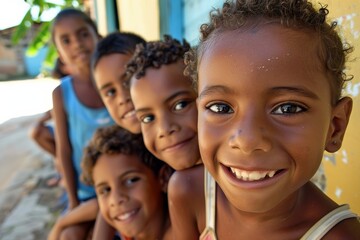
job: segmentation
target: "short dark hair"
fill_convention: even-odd
[[[347,76],[344,70],[347,56],[353,49],[348,43],[343,44],[339,35],[336,31],[337,22],[327,23],[326,18],[329,12],[326,6],[320,5],[320,9],[316,9],[310,1],[304,0],[245,0],[229,1],[229,0],[224,3],[222,8],[214,10],[210,12],[210,22],[201,25],[200,30],[200,42],[198,46],[186,54],[185,61],[187,65],[185,70],[185,74],[192,77],[195,86],[197,83],[197,66],[204,52],[213,38],[223,31],[229,31],[242,28],[250,23],[273,22],[277,22],[283,26],[295,29],[304,29],[309,30],[315,33],[318,44],[318,57],[320,63],[331,78],[329,80],[333,106],[341,97],[341,92],[346,81],[352,79],[352,76]]]
[[[166,163],[158,159],[148,151],[144,144],[143,139],[141,134],[134,134],[116,125],[97,129],[89,143],[85,148],[81,165],[82,169],[82,174],[81,178],[83,182],[89,185],[93,185],[94,184],[92,175],[94,166],[99,158],[102,154],[117,154],[134,155],[138,156],[140,161],[142,162],[153,171],[155,175],[158,175],[160,170],[163,166],[167,166]]]
[[[178,61],[179,59],[183,60],[185,52],[187,52],[190,48],[189,43],[184,39],[182,43],[168,35],[164,35],[164,40],[147,42],[146,44],[140,44],[136,46],[136,50],[132,58],[127,65],[126,70],[128,78],[134,76],[138,79],[144,76],[146,72],[146,69],[151,67],[155,68],[159,68],[163,65],[174,63]]]
[[[137,44],[145,44],[145,40],[140,36],[134,33],[126,32],[113,32],[104,38],[99,41],[96,47],[92,57],[91,66],[93,72],[95,68],[100,59],[105,56],[116,53],[123,54],[133,54],[135,50]]]

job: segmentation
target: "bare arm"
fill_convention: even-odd
[[[62,216],[60,216],[54,225],[48,237],[49,240],[58,239],[62,230],[67,227],[73,225],[79,224],[81,223],[95,220],[97,215],[99,211],[98,203],[96,198],[94,198],[83,203],[74,208],[73,209]]]
[[[57,145],[56,150],[56,155],[62,169],[63,176],[65,180],[66,190],[68,194],[69,200],[69,208],[71,209],[77,206],[79,203],[77,196],[76,178],[75,171],[72,161],[72,151],[68,134],[67,117],[64,107],[62,97],[61,86],[59,86],[54,89],[53,94],[53,113],[56,127],[55,128],[55,140]]]
[[[116,231],[112,226],[108,224],[102,216],[100,211],[99,211],[97,216],[93,233],[93,237],[92,238],[93,240],[104,239],[113,239]]]
[[[197,170],[193,169],[175,172],[170,179],[168,189],[169,208],[172,228],[173,239],[179,240],[186,239],[198,239],[201,233],[200,231],[205,227],[205,206],[203,184],[203,167],[199,166]]]

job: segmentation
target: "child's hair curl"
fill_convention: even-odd
[[[276,22],[288,28],[310,30],[316,34],[319,47],[318,53],[319,61],[331,79],[329,80],[331,88],[332,104],[335,104],[341,97],[341,92],[344,86],[345,81],[351,80],[353,76],[348,76],[344,71],[348,54],[354,49],[347,43],[343,44],[339,35],[336,31],[337,22],[327,23],[326,18],[329,12],[326,5],[320,5],[319,10],[315,9],[312,3],[306,0],[239,0],[235,1],[226,1],[221,9],[217,9],[210,12],[210,22],[206,24],[202,24],[200,28],[200,41],[199,45],[185,55],[185,62],[187,66],[185,70],[185,74],[191,77],[196,87],[197,83],[197,67],[201,60],[203,54],[207,47],[211,44],[210,40],[222,32],[239,29],[250,24],[256,25],[261,23]]]
[[[161,168],[166,165],[164,162],[158,159],[149,152],[146,148],[144,144],[143,139],[141,134],[135,134],[131,133],[124,129],[116,125],[97,129],[88,145],[84,150],[84,152],[81,166],[82,168],[82,173],[81,180],[85,183],[89,185],[93,185],[94,184],[92,175],[94,166],[101,155],[106,154],[117,154],[134,155],[138,156],[140,161],[141,161],[151,169],[157,176]]]
[[[129,78],[133,76],[138,79],[145,76],[146,70],[151,67],[155,68],[159,68],[163,65],[170,64],[176,62],[180,59],[182,60],[184,59],[184,55],[190,48],[189,42],[188,44],[184,39],[182,43],[168,35],[164,35],[164,41],[155,41],[149,42],[145,44],[137,44],[135,52],[132,58],[126,66],[127,70],[126,71]]]

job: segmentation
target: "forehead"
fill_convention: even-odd
[[[133,94],[146,92],[146,94],[152,94],[157,95],[163,93],[167,89],[171,89],[180,87],[185,88],[191,89],[191,83],[190,79],[184,76],[183,71],[185,66],[183,62],[180,60],[174,63],[163,65],[159,68],[153,68],[153,67],[146,69],[145,75],[139,79],[133,77],[131,81],[131,91]]]
[[[129,171],[145,172],[148,168],[140,159],[138,155],[130,155],[124,154],[118,153],[120,154],[102,154],[98,159],[95,164],[93,168],[93,176],[94,180],[100,176],[110,176],[114,174],[121,175]]]
[[[305,88],[329,88],[325,90],[330,92],[330,84],[325,71],[319,61],[318,52],[319,45],[314,33],[307,30],[297,30],[283,27],[279,24],[267,24],[244,30],[224,32],[212,37],[204,48],[199,60],[198,71],[198,88],[200,93],[206,88],[213,85],[232,84],[228,86],[234,89],[247,87],[246,92],[254,88],[254,84],[258,84],[256,89],[272,88],[282,86],[298,86],[302,85]],[[238,85],[239,81],[252,83],[248,85]],[[233,82],[226,81],[232,78]]]
[[[105,70],[103,71],[109,74],[113,74],[113,71],[118,72],[118,71],[125,72],[125,66],[131,56],[130,54],[126,54],[114,52],[114,53],[107,54],[100,57],[99,58],[94,68],[94,72],[98,69],[103,70]]]
[[[305,70],[308,72],[319,71],[323,71],[318,55],[318,49],[319,45],[315,34],[305,29],[299,30],[284,27],[279,24],[265,24],[260,26],[232,31],[226,31],[213,36],[205,42],[199,53],[199,64],[198,66],[200,79],[202,73],[207,72],[212,69],[208,66],[209,61],[215,61],[224,65],[234,66],[236,64],[248,69],[248,71],[253,71],[259,68],[271,65],[275,63],[290,63],[294,65],[299,69]]]
[[[69,34],[73,32],[76,32],[84,29],[85,30],[91,31],[95,33],[95,32],[88,22],[86,22],[81,16],[71,15],[62,18],[58,20],[57,21],[54,25],[54,36],[58,35]]]

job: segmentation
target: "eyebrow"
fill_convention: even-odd
[[[166,98],[165,102],[168,102],[172,100],[173,99],[178,98],[176,97],[183,95],[188,94],[191,92],[189,91],[181,91],[177,92],[167,98]],[[150,107],[144,107],[146,108],[141,108],[136,110],[136,112],[143,112],[148,111],[152,108]]]
[[[213,86],[209,86],[204,88],[204,90],[200,93],[199,94],[198,98],[200,99],[207,96],[215,93],[218,94],[234,94],[235,92],[234,90],[225,86],[219,85],[215,85]]]
[[[277,87],[271,88],[270,92],[274,92],[278,94],[284,92],[292,92],[296,94],[300,95],[314,99],[319,99],[319,97],[313,92],[305,88],[301,87],[300,87],[280,86],[282,87]],[[199,95],[199,99],[215,93],[218,94],[234,94],[235,92],[234,90],[225,86],[219,85],[213,85],[215,86],[210,86],[205,88]]]
[[[138,170],[140,169],[131,169],[123,173],[119,176],[116,178],[122,178],[127,175],[131,173],[140,173],[142,172]],[[106,182],[101,182],[97,184],[93,187],[98,188],[104,185],[108,185],[107,184]]]
[[[313,92],[308,89],[301,87],[297,87],[283,86],[281,87],[275,87],[270,90],[273,92],[279,93],[281,94],[283,92],[290,92],[307,97],[314,99],[319,99],[318,95],[317,95]]]
[[[110,86],[114,84],[112,83],[107,83],[103,85],[99,88],[100,91],[104,89],[109,87]],[[126,77],[126,73],[122,73],[124,74],[120,75],[119,80],[124,80]]]

